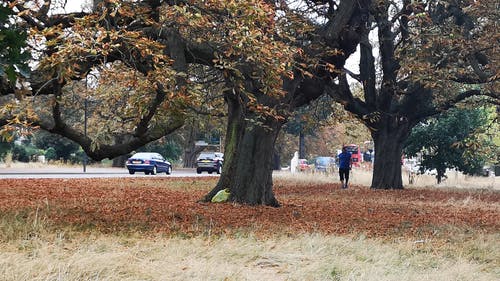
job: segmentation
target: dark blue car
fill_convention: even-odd
[[[161,154],[153,152],[140,152],[135,154],[126,161],[126,166],[130,174],[134,174],[136,172],[143,172],[147,175],[150,174],[154,175],[158,173],[164,172],[167,174],[171,174],[172,170],[172,166],[170,162],[165,159]]]

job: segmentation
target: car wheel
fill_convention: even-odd
[[[214,172],[211,170],[207,172],[210,174],[212,174]]]
[[[201,174],[202,173],[201,169],[197,169],[197,172],[196,170],[197,174]]]
[[[222,170],[222,165],[219,165],[217,170],[217,174],[221,174]]]
[[[133,170],[129,170],[129,174],[133,175],[134,173],[135,175],[135,171]]]
[[[148,171],[144,171],[145,176],[146,175],[149,175],[151,173]]]
[[[166,174],[169,175],[172,173],[172,167],[170,166],[168,166],[166,170]]]
[[[152,175],[156,175],[157,173],[157,168],[158,167],[154,166],[152,171],[151,172]]]

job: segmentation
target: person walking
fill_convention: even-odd
[[[349,174],[350,171],[352,167],[351,154],[351,153],[347,151],[347,147],[343,146],[342,151],[338,156],[339,162],[339,174],[342,185],[343,190],[344,189],[348,188]]]

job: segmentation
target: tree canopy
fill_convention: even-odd
[[[30,56],[28,51],[26,49],[26,43],[27,35],[26,30],[19,27],[13,19],[15,14],[15,13],[5,2],[0,5],[0,77],[6,77],[11,84],[15,84],[17,76],[27,77],[29,74],[27,63]]]
[[[488,130],[493,124],[495,118],[490,118],[488,109],[483,108],[475,109],[453,109],[447,112],[420,124],[415,127],[405,144],[405,152],[410,156],[418,156],[422,159],[420,164],[422,171],[436,169],[437,172],[436,177],[439,184],[446,173],[446,169],[450,169],[454,168],[470,175],[475,175],[480,174],[484,165],[496,162],[495,157],[499,152],[493,143],[490,135],[488,135]]]

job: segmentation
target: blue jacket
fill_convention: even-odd
[[[344,169],[349,169],[351,165],[351,156],[352,156],[350,152],[343,152],[338,155],[339,163],[339,168]]]

